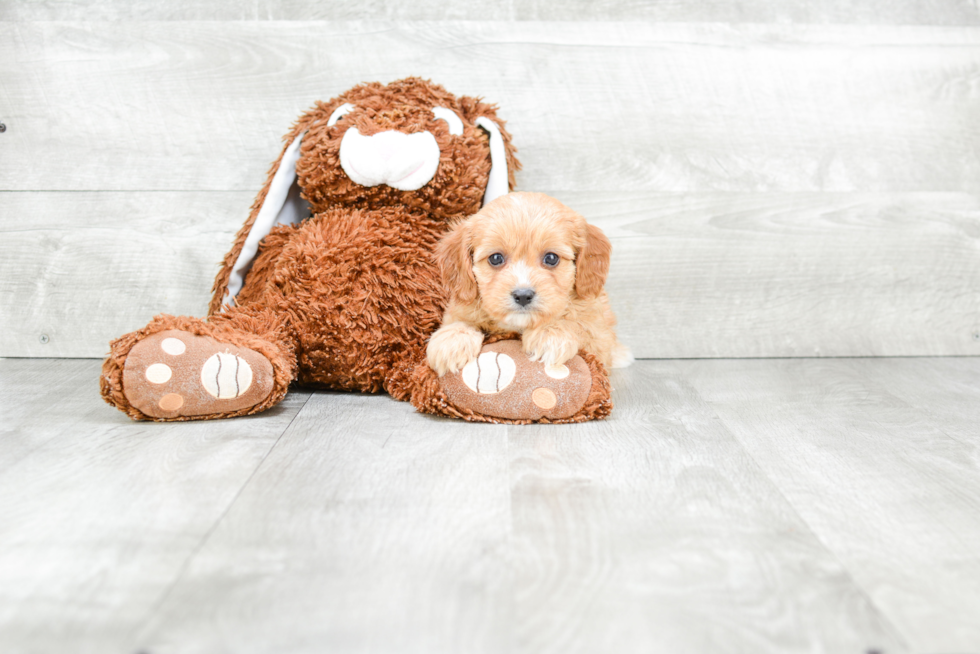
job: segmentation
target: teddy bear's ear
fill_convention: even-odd
[[[515,188],[514,173],[522,168],[515,155],[516,151],[512,143],[511,137],[506,129],[504,121],[497,116],[496,106],[468,96],[458,97],[458,106],[464,118],[487,132],[490,138],[491,171],[483,201],[483,207],[496,198]]]
[[[253,264],[260,243],[276,225],[297,223],[310,216],[310,205],[301,195],[301,190],[297,182],[296,165],[300,155],[300,149],[305,132],[296,137],[287,147],[271,180],[267,191],[236,260],[231,269],[226,288],[222,301],[222,305],[230,305],[241,290],[246,276]]]
[[[482,205],[485,206],[497,198],[508,193],[509,189],[509,178],[506,151],[500,128],[489,118],[482,116],[476,119],[475,124],[489,133],[490,139],[490,144],[491,167],[486,188],[483,199]]]

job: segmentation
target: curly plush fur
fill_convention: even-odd
[[[591,374],[591,387],[583,406],[570,417],[555,419],[541,418],[536,420],[528,419],[508,419],[478,413],[466,406],[454,402],[443,389],[439,375],[427,365],[418,365],[412,377],[412,391],[411,402],[420,412],[459,418],[473,422],[521,425],[535,423],[563,424],[584,422],[608,417],[612,410],[611,389],[606,370],[595,356],[584,351],[577,353],[583,358]],[[521,336],[516,333],[504,333],[487,336],[483,344],[491,344],[504,340],[517,339]]]
[[[267,181],[254,202],[249,218],[238,233],[215,281],[208,315],[219,313],[232,268],[263,204],[287,146],[306,131],[297,168],[299,184],[315,215],[332,208],[345,207],[368,209],[402,207],[444,222],[454,216],[472,214],[479,210],[491,165],[486,135],[474,122],[481,117],[489,118],[498,125],[505,142],[509,188],[514,189],[514,172],[521,169],[504,123],[497,117],[495,106],[470,97],[457,98],[438,85],[413,77],[386,85],[371,83],[358,86],[326,103],[321,102],[301,117],[284,139],[286,145],[269,172]],[[365,187],[355,183],[340,169],[339,154],[341,141],[348,127],[355,127],[365,136],[392,129],[410,133],[426,130],[434,135],[441,151],[438,170],[433,180],[415,192],[403,192],[384,185]],[[431,109],[437,105],[457,111],[464,124],[463,135],[452,137],[445,122],[432,119]],[[344,117],[343,124],[327,127],[328,119],[336,109],[346,103],[354,104],[358,109]]]

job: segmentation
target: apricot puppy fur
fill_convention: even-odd
[[[511,193],[494,200],[475,215],[455,225],[437,245],[436,254],[450,299],[441,326],[430,338],[427,349],[427,364],[440,375],[458,371],[479,355],[485,334],[520,332],[524,350],[530,359],[552,367],[565,363],[584,348],[607,367],[625,367],[634,360],[628,348],[618,341],[614,329],[616,321],[603,288],[609,267],[611,244],[601,230],[555,199],[541,193]]]

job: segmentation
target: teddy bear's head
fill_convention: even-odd
[[[385,85],[376,82],[360,85],[326,103],[319,103],[299,121],[305,129],[296,167],[298,183],[314,213],[336,206],[372,207],[398,205],[422,209],[431,215],[446,217],[474,213],[484,204],[513,188],[513,172],[519,167],[510,138],[493,106],[471,97],[456,97],[437,84],[417,78],[408,78]]]
[[[287,136],[287,144],[271,172],[216,279],[210,311],[214,313],[234,302],[256,257],[261,241],[278,225],[296,224],[319,212],[340,207],[367,209],[396,206],[426,213],[430,217],[440,219],[476,213],[481,207],[514,187],[514,171],[520,169],[510,137],[493,106],[471,97],[455,97],[437,84],[417,78],[408,78],[387,84],[370,83],[357,86],[328,102],[319,102],[301,117]]]

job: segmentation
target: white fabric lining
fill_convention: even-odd
[[[261,240],[278,224],[293,224],[301,221],[310,216],[310,205],[300,195],[300,189],[296,179],[296,167],[300,154],[300,147],[305,131],[288,146],[270,185],[268,193],[247,237],[242,249],[232,269],[223,303],[230,306],[244,284],[245,277],[252,266]]]
[[[436,119],[445,120],[449,127],[449,131],[451,135],[462,135],[463,131],[463,125],[461,120],[455,112],[445,107],[434,107],[432,112]]]
[[[331,127],[337,123],[339,119],[354,109],[354,105],[348,103],[344,103],[336,109],[334,111],[329,118],[327,123],[327,127]]]
[[[483,200],[483,206],[497,198],[507,194],[509,190],[508,170],[504,143],[498,126],[488,118],[481,116],[474,123],[487,131],[490,135],[491,168]]]

